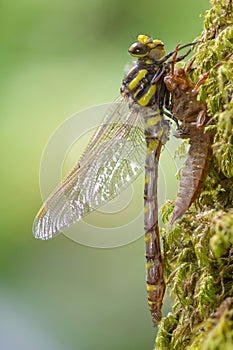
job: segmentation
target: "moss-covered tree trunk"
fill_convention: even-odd
[[[221,66],[214,70],[200,89],[200,98],[208,105],[208,114],[214,127],[213,155],[203,190],[198,199],[191,207],[187,213],[170,228],[167,219],[172,209],[168,204],[163,209],[163,216],[167,227],[164,236],[164,264],[168,290],[171,294],[174,304],[172,312],[162,319],[156,341],[156,349],[163,350],[190,349],[215,350],[233,350],[233,96],[233,59],[224,61],[225,57],[233,52],[233,9],[231,0],[211,0],[212,8],[205,13],[204,29],[198,40],[201,42],[196,49],[196,59],[194,65],[193,79],[195,81],[217,63],[222,62]]]

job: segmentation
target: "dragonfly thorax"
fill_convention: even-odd
[[[138,59],[135,64],[130,70],[123,80],[121,90],[121,94],[131,98],[140,105],[144,107],[146,106],[150,107],[159,106],[161,98],[163,98],[162,86],[164,85],[163,80],[163,75],[158,81],[154,82],[156,77],[160,74],[163,68],[163,65],[160,65],[156,62],[146,59]]]

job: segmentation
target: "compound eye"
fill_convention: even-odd
[[[130,47],[128,51],[129,51],[129,53],[133,56],[140,57],[144,57],[148,52],[148,47],[145,45],[139,42],[138,42],[136,43],[135,43]]]

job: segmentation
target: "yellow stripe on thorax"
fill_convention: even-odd
[[[130,90],[134,90],[141,80],[145,77],[148,72],[146,69],[141,69],[143,70],[140,70],[136,77],[130,82],[128,86]]]
[[[137,100],[137,103],[142,106],[147,106],[149,104],[150,100],[155,93],[156,89],[156,86],[155,85],[151,85],[148,90],[141,98]]]

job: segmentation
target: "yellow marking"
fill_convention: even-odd
[[[151,262],[147,263],[146,264],[146,269],[150,269],[153,265],[153,263]]]
[[[162,128],[157,131],[157,136],[160,137],[163,135],[164,130]]]
[[[144,209],[144,213],[148,212],[149,211],[149,207],[147,206],[145,206]]]
[[[148,292],[156,290],[156,286],[154,285],[147,285],[147,290]]]
[[[151,98],[155,93],[156,89],[156,86],[155,85],[151,85],[147,92],[137,101],[139,105],[143,106],[147,106]]]
[[[150,180],[150,176],[149,175],[145,177],[144,182],[145,185],[149,183]]]
[[[138,35],[138,39],[137,37],[138,42],[139,42],[148,46],[152,48],[153,48],[159,45],[164,46],[164,43],[160,40],[156,39],[154,40],[150,37],[146,35]]]
[[[151,140],[147,148],[147,154],[149,154],[154,150],[157,148],[158,144],[160,141],[158,140]]]
[[[153,39],[153,43],[157,46],[158,45],[164,46],[164,43],[160,40],[155,39],[154,41]]]
[[[143,70],[140,70],[136,77],[130,82],[128,86],[130,90],[134,90],[135,88],[141,80],[145,77],[148,72],[146,69],[141,69]]]
[[[149,242],[150,240],[150,235],[148,233],[144,238],[145,243],[146,242]]]
[[[153,306],[155,303],[152,301],[148,300],[148,304],[149,306]]]
[[[156,125],[161,119],[160,115],[157,115],[157,116],[149,118],[146,123],[146,127],[147,125],[148,127]]]
[[[140,89],[137,89],[135,93],[134,92],[134,97],[136,100],[137,95],[140,91]]]
[[[144,44],[148,44],[148,42],[152,42],[152,40],[149,36],[145,35],[138,35],[138,39],[137,37],[138,42],[140,42]]]

